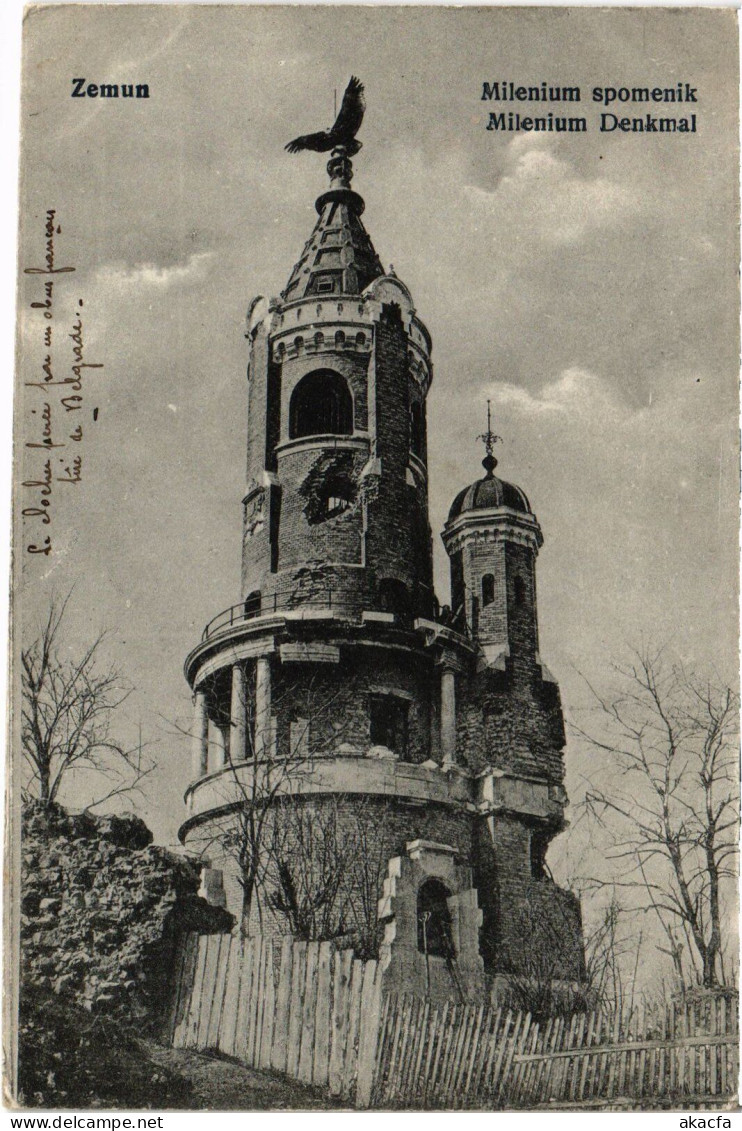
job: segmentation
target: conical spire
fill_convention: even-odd
[[[315,206],[320,217],[282,294],[284,301],[289,302],[311,296],[340,295],[359,295],[375,279],[384,274],[382,265],[360,218],[365,206],[362,197],[350,188],[352,165],[344,146],[339,146],[332,151],[327,167],[331,187],[319,196]]]

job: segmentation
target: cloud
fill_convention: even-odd
[[[628,415],[627,409],[616,401],[608,384],[596,375],[578,367],[573,367],[565,370],[555,379],[536,392],[531,392],[525,388],[508,382],[498,382],[491,387],[490,394],[494,402],[524,414],[577,415],[593,420],[611,418],[615,419]]]
[[[520,214],[522,221],[518,226],[527,234],[548,244],[561,245],[572,244],[595,232],[618,226],[624,219],[636,215],[642,206],[639,197],[628,189],[603,176],[592,178],[580,176],[568,162],[554,155],[547,143],[537,138],[527,149],[522,139],[515,139],[508,148],[508,158],[513,170],[503,176],[494,190],[489,191],[476,186],[467,186],[464,191],[473,207],[507,224],[508,217]]]
[[[159,266],[153,263],[144,263],[132,266],[114,265],[99,268],[96,274],[96,280],[101,283],[118,285],[122,287],[150,287],[161,290],[202,281],[207,277],[209,269],[209,261],[214,258],[214,252],[200,252],[192,254],[184,264],[175,264],[171,266]]]

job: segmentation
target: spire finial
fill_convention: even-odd
[[[486,455],[481,464],[485,469],[487,478],[492,478],[494,470],[498,462],[493,453],[495,443],[502,440],[500,436],[495,434],[492,430],[491,425],[491,402],[488,398],[487,405],[487,428],[486,432],[476,437],[484,442],[486,450]]]
[[[334,147],[327,165],[327,171],[331,181],[331,189],[349,189],[353,175],[352,166],[347,147],[341,145]]]

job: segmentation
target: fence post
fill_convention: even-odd
[[[356,1108],[366,1108],[370,1105],[381,1015],[381,994],[382,970],[376,961],[371,960],[366,963],[362,986],[358,1046],[358,1062],[355,1104]]]

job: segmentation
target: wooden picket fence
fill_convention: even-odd
[[[381,1007],[381,973],[376,962],[355,960],[351,951],[337,951],[332,943],[298,942],[288,939],[277,943],[258,937],[247,939],[225,934],[209,935],[190,934],[182,940],[176,962],[173,1002],[165,1036],[174,1047],[219,1051],[255,1068],[274,1070],[304,1083],[323,1087],[357,1107],[369,1106]]]
[[[667,1106],[672,1103],[715,1105],[737,1101],[738,1071],[738,996],[722,993],[685,1004],[664,1005],[620,1017],[597,1013],[552,1019],[539,1027],[530,1015],[473,1004],[445,1004],[439,1009],[409,995],[386,997],[383,1007],[372,1098],[373,1106],[455,1108],[466,1107],[519,1108],[635,1107]]]
[[[536,1024],[528,1014],[477,1004],[447,1003],[438,1008],[409,994],[382,996],[382,972],[375,961],[361,961],[330,943],[190,934],[182,940],[176,961],[173,1001],[165,1035],[175,1047],[218,1051],[255,1068],[272,1070],[320,1087],[358,1107],[477,1108],[598,1107],[719,1106],[736,1100],[738,1079],[738,997],[730,992],[702,995],[690,1002],[644,1008],[629,1015],[580,1014]]]

